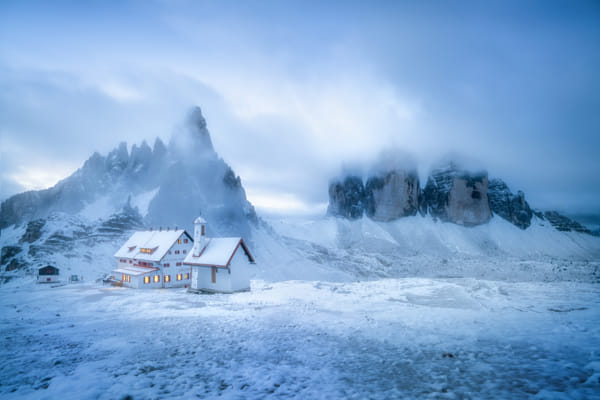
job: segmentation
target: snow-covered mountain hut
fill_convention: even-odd
[[[59,269],[53,266],[48,265],[39,269],[38,272],[37,283],[50,283],[59,282]]]
[[[250,290],[250,278],[255,261],[242,237],[212,238],[206,238],[206,222],[201,216],[194,221],[195,228],[193,249],[184,260],[184,265],[192,267],[192,278],[190,292],[212,292],[229,293]]]
[[[121,282],[123,286],[138,288],[165,288],[189,286],[191,281],[191,272],[190,267],[183,264],[185,257],[190,254],[193,243],[191,236],[184,230],[161,230],[136,231],[114,255],[117,260],[117,269],[112,271],[115,279]]]

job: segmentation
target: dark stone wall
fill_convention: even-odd
[[[344,217],[350,219],[357,219],[362,217],[365,209],[365,191],[361,177],[357,176],[348,176],[342,181],[334,181],[329,184],[329,200],[328,215]]]
[[[516,195],[511,192],[506,183],[499,179],[494,179],[489,182],[488,191],[488,195],[490,202],[490,207],[495,214],[512,223],[516,226],[522,229],[528,228],[531,224],[533,213],[529,205],[525,200],[524,193],[519,190]]]

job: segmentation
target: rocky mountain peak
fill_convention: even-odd
[[[506,183],[500,179],[493,179],[489,181],[488,191],[488,195],[490,202],[490,207],[495,214],[512,223],[521,229],[525,229],[530,226],[533,213],[529,205],[525,200],[524,192],[520,191],[515,194],[512,193]]]
[[[200,108],[196,107],[188,113],[183,124],[174,133],[168,147],[157,137],[152,148],[145,141],[138,145],[133,145],[129,153],[126,142],[122,142],[105,156],[96,152],[72,175],[64,179],[52,188],[16,195],[3,202],[0,207],[0,229],[11,225],[47,217],[55,211],[80,216],[89,221],[115,214],[122,214],[124,206],[126,211],[139,205],[142,223],[186,226],[191,223],[200,209],[212,225],[216,234],[250,237],[250,224],[257,221],[253,207],[247,200],[241,180],[215,152]]]
[[[426,211],[435,218],[465,226],[473,226],[487,223],[492,217],[488,197],[488,177],[486,171],[468,171],[460,167],[457,163],[452,162],[447,165],[433,170],[429,177],[423,193],[423,203],[421,209]]]
[[[168,149],[175,158],[192,163],[196,162],[200,158],[214,158],[216,157],[209,131],[208,132],[206,121],[201,111],[200,107],[194,107],[188,113],[183,124],[175,130],[169,144]]]
[[[154,158],[159,158],[163,156],[167,153],[167,148],[166,146],[161,139],[157,137],[155,140],[153,147],[152,153]]]

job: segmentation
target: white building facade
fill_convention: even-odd
[[[115,279],[121,282],[123,286],[142,289],[184,287],[189,287],[191,282],[191,268],[183,264],[184,259],[190,254],[193,246],[193,238],[184,230],[152,230],[135,232],[114,255],[117,260],[117,268],[111,272]]]
[[[253,267],[255,261],[243,239],[239,237],[219,238],[206,238],[206,221],[200,217],[194,221],[195,228],[194,247],[184,260],[184,265],[191,267],[192,273],[190,291],[194,292],[227,293],[250,290],[250,279],[253,273]]]

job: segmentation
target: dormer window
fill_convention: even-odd
[[[140,248],[140,252],[146,254],[153,254],[156,250],[158,247],[159,246],[152,248]]]
[[[134,250],[135,250],[136,246],[131,246],[128,248],[130,253],[131,252]]]

